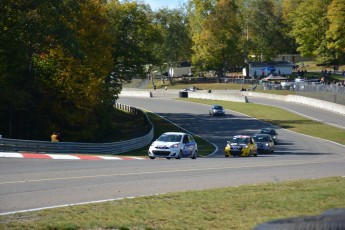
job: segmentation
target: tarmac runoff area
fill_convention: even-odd
[[[62,160],[145,160],[149,158],[140,157],[136,157],[116,156],[102,156],[90,155],[60,154],[43,154],[24,152],[0,152],[0,158],[13,158],[34,159],[41,159]]]

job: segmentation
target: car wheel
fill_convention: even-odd
[[[192,159],[196,159],[197,157],[197,150],[195,150],[191,158]]]
[[[155,159],[155,157],[150,156],[149,158],[151,159]]]
[[[180,149],[178,156],[177,155],[176,159],[181,159],[183,155],[182,149],[181,151]]]
[[[225,157],[229,157],[229,155],[225,155]]]
[[[168,160],[172,159],[170,157],[166,157],[167,161]]]

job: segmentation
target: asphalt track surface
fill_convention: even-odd
[[[231,186],[311,178],[319,178],[331,176],[345,176],[345,147],[338,144],[277,128],[279,135],[279,142],[274,153],[247,158],[224,158],[223,148],[228,137],[235,134],[254,134],[261,128],[270,125],[232,111],[226,111],[226,117],[214,117],[208,115],[208,106],[169,99],[170,98],[121,98],[118,102],[146,109],[155,112],[191,132],[209,140],[218,146],[218,150],[210,157],[197,159],[128,161],[84,161],[4,158],[0,159],[0,213],[4,214],[13,212],[90,202],[109,200],[179,191],[199,190]]]

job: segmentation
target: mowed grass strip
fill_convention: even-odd
[[[0,216],[0,229],[111,229],[232,229],[251,229],[261,223],[275,219],[303,216],[319,215],[326,210],[345,207],[345,177],[332,177],[320,179],[283,182],[255,185],[246,185],[235,187],[189,192],[170,193],[162,195],[121,200],[102,203],[67,207],[40,211]]]
[[[288,111],[286,110],[270,106],[248,103],[232,102],[228,101],[212,100],[200,99],[182,98],[178,100],[183,100],[187,101],[211,105],[212,104],[220,104],[225,108],[234,111],[242,113],[255,118],[275,125],[292,131],[316,137],[336,142],[341,144],[345,144],[345,129],[339,128],[316,121],[307,118]]]

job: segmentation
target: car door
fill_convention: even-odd
[[[188,156],[192,154],[194,151],[196,147],[195,144],[195,142],[191,135],[187,134],[183,137],[184,148],[183,153],[184,151],[184,156]]]
[[[274,150],[275,145],[274,142],[273,138],[270,136],[269,137],[269,144],[270,150]]]
[[[257,145],[253,137],[250,137],[250,141],[249,142],[250,148],[252,153],[257,153]]]

